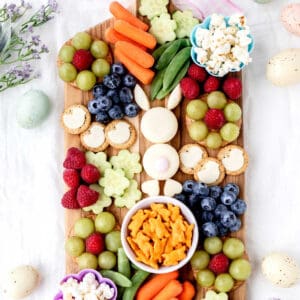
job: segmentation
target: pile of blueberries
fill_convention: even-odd
[[[239,192],[240,194],[239,186],[233,183],[227,183],[224,187],[218,186],[213,186],[209,187],[205,184],[191,180],[184,181],[182,192],[173,197],[181,201],[191,209],[198,223],[200,233],[202,236],[209,237],[217,236],[222,237],[232,232],[238,231],[241,227],[241,221],[239,217],[246,211],[247,206],[244,200],[239,199]]]
[[[126,116],[131,118],[137,116],[139,108],[134,101],[133,90],[136,84],[136,80],[135,77],[128,73],[127,69],[120,63],[116,63],[111,65],[110,73],[103,78],[103,82],[95,85],[93,89],[93,98],[88,103],[88,109],[91,114],[95,116],[95,120],[104,124],[108,123],[112,120],[116,120],[121,119]]]

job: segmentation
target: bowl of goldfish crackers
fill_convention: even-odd
[[[199,237],[199,233],[197,223],[191,211],[181,202],[173,198],[164,196],[147,197],[140,201],[128,211],[122,223],[121,234],[122,245],[128,258],[139,268],[151,273],[167,273],[179,269],[189,262],[197,247]]]

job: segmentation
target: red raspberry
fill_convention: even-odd
[[[77,191],[77,195],[76,198],[81,208],[86,207],[92,205],[98,200],[99,194],[98,192],[91,189],[88,186],[84,185],[80,185]]]
[[[228,271],[229,264],[229,260],[225,254],[221,253],[213,256],[210,261],[209,266],[208,268],[213,272],[218,275],[218,274],[225,273]]]
[[[86,248],[86,252],[88,252],[95,255],[99,255],[104,249],[104,240],[103,236],[99,233],[93,233],[85,240]]]
[[[205,122],[209,129],[219,130],[224,124],[225,122],[225,118],[222,110],[216,109],[209,109],[206,113],[204,119]]]
[[[180,86],[182,91],[183,96],[188,99],[194,99],[198,97],[200,93],[200,88],[198,84],[194,79],[188,77],[184,77],[180,82]]]
[[[76,68],[76,69],[80,71],[89,69],[94,60],[94,59],[90,51],[82,49],[80,49],[76,51],[73,57],[72,63]]]
[[[204,88],[204,92],[208,93],[214,91],[218,90],[220,85],[220,83],[219,79],[213,76],[209,76],[205,82],[203,88]]]
[[[207,77],[207,73],[204,68],[202,68],[199,66],[195,64],[191,64],[188,70],[188,74],[191,78],[200,82],[204,82],[205,81]]]
[[[79,186],[80,182],[80,180],[79,173],[74,169],[65,169],[63,173],[63,179],[67,186],[71,188],[75,188]]]
[[[222,87],[224,92],[230,99],[234,99],[235,100],[242,96],[242,83],[240,79],[238,78],[231,77],[227,77],[224,82]]]
[[[87,164],[82,168],[81,173],[81,177],[86,183],[90,184],[95,183],[99,180],[100,176],[100,173],[98,169],[94,165],[90,164]]]
[[[67,169],[80,169],[86,164],[85,153],[80,150],[77,148],[73,147],[68,149],[65,161],[64,160],[63,166]]]
[[[61,203],[64,208],[71,209],[79,209],[80,207],[77,200],[76,201],[77,188],[72,188],[64,194],[62,198]]]

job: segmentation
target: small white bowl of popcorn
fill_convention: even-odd
[[[222,77],[231,72],[237,72],[241,70],[252,61],[250,54],[254,47],[254,41],[248,26],[246,24],[246,19],[244,16],[236,14],[231,16],[225,16],[218,14],[212,14],[206,18],[202,23],[194,27],[190,37],[192,45],[191,56],[194,62],[205,69],[211,76]]]

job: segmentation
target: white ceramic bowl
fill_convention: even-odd
[[[189,262],[191,258],[196,250],[198,244],[199,234],[197,223],[195,218],[190,209],[181,202],[173,198],[164,196],[155,196],[146,198],[140,201],[133,207],[128,211],[122,223],[121,232],[121,237],[122,245],[127,256],[130,260],[134,264],[141,269],[148,272],[153,273],[159,274],[166,273],[179,269]],[[187,253],[186,257],[176,265],[168,267],[161,267],[157,269],[151,267],[147,265],[136,260],[136,255],[132,250],[126,239],[128,235],[128,225],[131,220],[132,216],[140,209],[149,208],[151,203],[169,203],[180,207],[181,213],[189,224],[194,224],[193,234],[192,239],[192,244]]]

